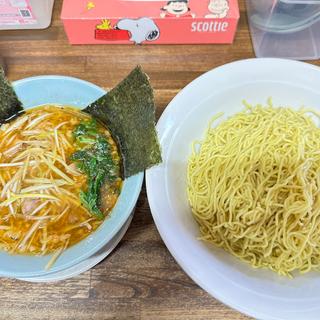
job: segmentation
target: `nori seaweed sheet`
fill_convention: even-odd
[[[6,79],[3,68],[1,66],[0,68],[0,124],[4,123],[7,120],[20,113],[24,110],[23,109],[22,105],[9,81]]]
[[[118,144],[123,162],[123,177],[126,178],[136,174],[162,162],[161,152],[155,127],[155,108],[153,90],[149,82],[148,76],[143,72],[140,66],[137,66],[124,80],[108,93],[84,109],[83,111],[88,113],[105,124]]]

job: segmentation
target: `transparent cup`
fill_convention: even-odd
[[[51,22],[54,0],[0,0],[0,30],[25,29],[43,29],[48,28]]]
[[[257,57],[278,57],[304,60],[307,59],[318,59],[320,55],[320,0],[246,0],[249,25],[254,49]]]

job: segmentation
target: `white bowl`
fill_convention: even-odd
[[[154,220],[161,235],[168,248],[177,261],[191,278],[204,289],[219,300],[242,312],[259,319],[288,319],[292,320],[311,319],[320,319],[320,273],[313,272],[303,275],[297,275],[293,280],[278,275],[266,269],[254,269],[222,250],[206,244],[196,239],[199,234],[199,229],[193,218],[188,204],[186,190],[186,178],[187,160],[191,151],[191,142],[203,137],[209,121],[211,117],[221,111],[225,112],[225,118],[243,109],[242,100],[246,99],[250,103],[265,103],[269,97],[273,98],[274,105],[298,108],[304,105],[320,111],[320,68],[300,62],[278,59],[251,59],[231,63],[215,69],[196,79],[177,95],[164,112],[157,126],[163,153],[164,163],[147,171],[146,180],[149,201]]]

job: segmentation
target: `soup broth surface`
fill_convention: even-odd
[[[51,105],[47,105],[28,110],[9,123],[3,124],[0,128],[0,249],[17,254],[32,254],[43,255],[63,250],[77,243],[94,231],[102,224],[103,220],[98,218],[84,206],[81,200],[81,193],[88,191],[88,177],[72,159],[72,155],[81,149],[89,148],[91,144],[81,143],[75,139],[74,132],[79,124],[94,121],[90,116],[72,107],[62,107]],[[119,195],[122,182],[120,176],[120,158],[117,146],[108,130],[99,123],[95,124],[100,135],[106,139],[110,147],[110,151],[115,164],[115,172],[117,176],[112,183],[103,185],[100,205],[103,216],[107,216],[115,205]]]

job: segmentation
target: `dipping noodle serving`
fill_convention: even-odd
[[[292,276],[292,272],[297,271],[303,273],[320,269],[320,129],[314,120],[320,117],[315,111],[302,109],[297,111],[290,108],[273,107],[270,101],[268,106],[247,106],[245,110],[214,126],[212,124],[218,117],[214,118],[210,124],[203,141],[195,142],[188,164],[188,195],[193,214],[200,227],[201,239],[222,248],[256,268],[266,267],[282,275]]]

